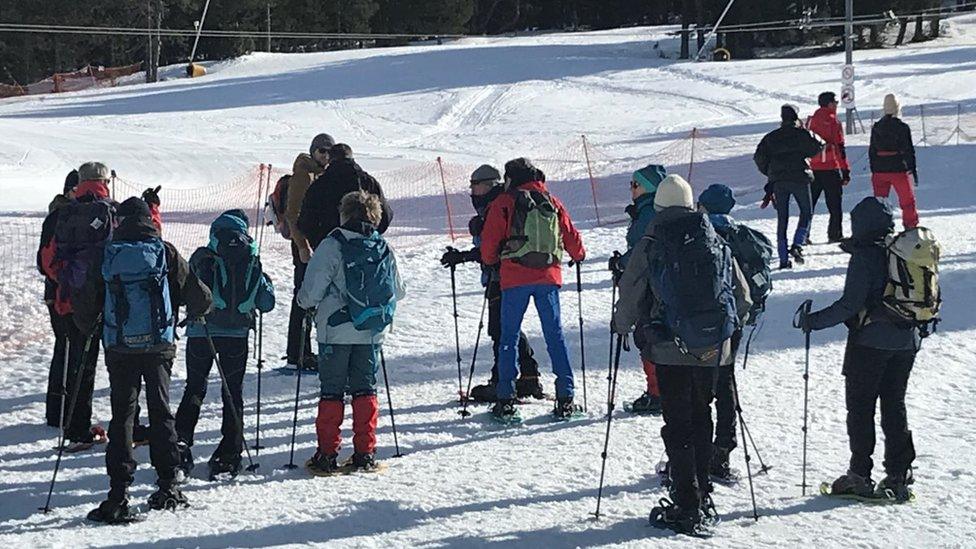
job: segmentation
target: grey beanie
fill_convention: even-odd
[[[78,172],[78,181],[101,180],[111,180],[111,171],[106,165],[100,162],[86,162],[79,167]]]
[[[483,164],[476,169],[471,175],[470,180],[471,184],[482,183],[501,184],[501,173],[494,167],[487,164]]]
[[[310,145],[309,154],[314,154],[315,151],[321,148],[329,149],[335,145],[335,140],[329,134],[321,133],[314,137]]]

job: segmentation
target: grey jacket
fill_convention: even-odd
[[[385,332],[373,336],[371,332],[356,329],[350,321],[336,326],[329,326],[329,318],[337,311],[346,305],[348,295],[339,240],[331,236],[322,240],[309,262],[303,283],[297,295],[299,305],[305,309],[316,308],[316,324],[317,342],[325,344],[378,344],[383,341]],[[339,231],[349,240],[365,238],[363,234],[341,227],[334,230]],[[405,293],[404,285],[397,269],[396,274],[397,300],[403,299]]]
[[[614,330],[620,334],[626,334],[636,325],[635,340],[641,348],[642,356],[655,364],[699,366],[728,366],[734,362],[730,339],[712,349],[690,349],[688,353],[683,352],[674,341],[663,332],[660,319],[663,315],[659,298],[655,295],[649,279],[648,249],[654,242],[656,228],[684,215],[693,214],[692,210],[681,207],[672,207],[661,211],[649,225],[645,234],[635,247],[619,283],[620,296],[615,306],[613,317]],[[744,321],[752,305],[748,284],[737,262],[733,258],[733,279],[736,310],[740,323]],[[715,352],[721,348],[721,359]]]

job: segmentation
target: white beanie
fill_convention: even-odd
[[[656,210],[660,211],[666,208],[678,206],[690,209],[694,207],[693,191],[689,183],[679,175],[671,174],[664,178],[658,187],[655,195],[654,204]]]
[[[884,115],[891,115],[895,117],[901,117],[901,107],[897,99],[894,94],[888,94],[884,97],[883,104]]]

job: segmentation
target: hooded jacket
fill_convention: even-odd
[[[171,301],[175,315],[179,306],[185,305],[187,309],[187,317],[193,318],[205,315],[210,310],[212,303],[211,291],[193,273],[186,262],[170,242],[164,242],[168,269],[168,281]],[[102,263],[95,262],[89,269],[83,289],[75,299],[73,320],[83,334],[91,334],[94,330],[98,316],[104,311],[106,283],[102,275]],[[160,233],[150,215],[133,215],[121,219],[112,236],[112,241],[137,241],[160,237]],[[165,359],[175,358],[176,348],[174,343],[161,353]],[[110,360],[116,354],[109,350],[105,357]]]
[[[285,213],[285,218],[290,230],[291,237],[296,246],[303,247],[307,245],[307,240],[305,235],[301,230],[298,224],[299,218],[305,195],[313,180],[319,176],[325,169],[309,154],[301,153],[295,159],[291,176],[288,183],[288,195]]]
[[[757,147],[753,158],[758,170],[772,183],[783,181],[792,182],[812,182],[813,176],[809,159],[820,153],[824,145],[823,141],[811,132],[793,123],[783,123],[780,127],[764,136]]]
[[[619,268],[625,268],[634,249],[641,238],[646,232],[648,227],[655,217],[657,212],[654,206],[655,193],[646,193],[636,198],[631,205],[627,206],[626,211],[631,220],[626,233],[627,250],[620,258]]]
[[[205,329],[201,323],[190,321],[187,326],[186,338],[204,337],[208,334],[213,337],[248,338],[251,327],[244,327],[222,326],[215,318],[212,310],[206,317],[207,324]],[[214,263],[210,258],[215,251],[209,247],[196,249],[189,259],[189,269],[212,291],[209,284],[215,278]],[[216,232],[223,229],[229,229],[244,233],[248,233],[248,219],[246,214],[243,210],[235,209],[223,213],[211,224],[210,235],[212,242]],[[262,271],[258,279],[254,300],[254,304],[257,311],[264,313],[271,311],[275,305],[275,297],[273,284],[269,276]],[[256,266],[260,270],[261,264],[258,259]]]
[[[847,158],[844,131],[836,115],[836,111],[822,106],[807,120],[807,128],[821,138],[825,144],[821,152],[810,159],[811,170],[817,171],[849,170],[849,164]]]
[[[57,194],[48,206],[48,214],[45,218],[42,224],[39,247],[36,253],[36,265],[39,273],[45,276],[45,282],[44,299],[46,303],[53,304],[57,288],[57,282],[46,272],[45,263],[53,259],[53,255],[49,260],[45,254],[54,236],[58,218],[57,212],[66,205],[71,203],[71,199],[63,194]],[[53,247],[48,252],[53,252]]]
[[[654,294],[650,282],[650,272],[649,253],[654,253],[654,242],[656,229],[683,216],[695,214],[692,210],[682,207],[669,207],[660,212],[648,227],[647,232],[637,245],[619,283],[619,298],[614,308],[613,321],[615,333],[626,333],[636,325],[635,341],[640,342],[642,357],[656,364],[667,365],[680,365],[710,367],[731,365],[735,359],[731,349],[731,338],[711,349],[691,349],[689,354],[682,352],[672,337],[668,337],[660,328],[663,312],[659,297]],[[737,262],[733,257],[733,291],[736,303],[736,311],[741,323],[745,320],[752,306],[748,284]],[[720,359],[713,353],[720,349],[722,354]],[[711,357],[703,359],[697,357]]]
[[[382,219],[377,230],[383,235],[392,221],[393,213],[387,202],[380,184],[351,158],[333,159],[322,174],[314,181],[305,194],[298,219],[298,225],[312,249],[316,249],[326,236],[340,225],[339,208],[342,197],[353,191],[362,190],[379,197],[382,208]],[[291,203],[291,187],[289,187],[289,203]]]
[[[842,296],[830,306],[809,315],[808,322],[811,330],[821,330],[844,322],[849,328],[848,344],[884,350],[918,350],[920,342],[918,331],[914,326],[907,326],[884,314],[881,304],[888,273],[885,238],[892,233],[894,225],[892,212],[884,202],[870,196],[857,205],[851,212],[852,237],[843,243],[842,248],[851,255],[849,262]],[[867,312],[869,320],[863,324],[859,317],[862,312]]]
[[[482,233],[481,254],[483,264],[490,266],[500,263],[500,281],[502,289],[532,285],[562,285],[562,266],[558,264],[542,269],[531,268],[519,264],[509,259],[501,260],[500,255],[503,242],[509,237],[510,228],[515,208],[515,199],[513,193],[507,192],[502,194],[492,202]],[[557,197],[550,195],[551,200],[558,213],[558,221],[563,247],[573,261],[582,261],[585,257],[585,251],[580,234],[574,225],[565,207]],[[517,186],[518,190],[549,192],[543,181],[530,181]]]
[[[911,133],[909,126],[894,115],[885,115],[872,126],[869,150],[869,162],[872,173],[903,173],[907,172],[916,173],[916,155]]]
[[[357,226],[349,224],[336,228],[328,237],[322,240],[309,262],[307,271],[297,297],[299,305],[305,309],[316,309],[316,331],[317,341],[322,344],[365,345],[382,343],[386,331],[374,336],[370,331],[358,330],[350,321],[334,326],[329,326],[329,318],[348,304],[348,293],[344,271],[340,240],[331,235],[339,232],[348,240],[363,239],[373,234],[376,230],[372,225],[362,224]],[[396,300],[402,299],[405,294],[405,289],[398,270],[396,270]],[[394,268],[396,269],[396,260],[394,255]]]

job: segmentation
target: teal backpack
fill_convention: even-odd
[[[253,326],[256,308],[256,298],[263,272],[256,244],[248,233],[248,217],[241,209],[225,211],[211,224],[210,241],[207,247],[198,248],[190,258],[190,267],[200,280],[210,288],[213,298],[213,310],[207,316],[208,323],[227,328],[249,328]]]
[[[396,307],[396,267],[392,253],[385,240],[375,230],[369,237],[349,239],[344,236],[339,228],[329,235],[339,241],[346,284],[347,298],[347,305],[331,315],[328,321],[330,326],[351,322],[356,329],[376,333],[381,332],[392,323]]]

